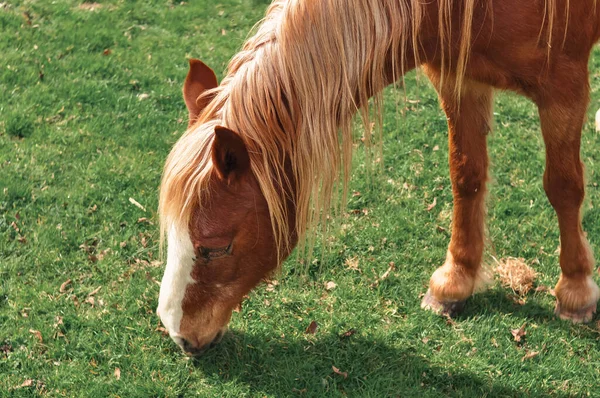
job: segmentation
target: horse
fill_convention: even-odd
[[[511,90],[532,100],[538,107],[546,154],[543,187],[557,215],[560,232],[560,277],[555,289],[557,316],[578,323],[592,320],[600,292],[593,278],[594,260],[580,222],[580,209],[584,196],[584,167],[580,159],[580,136],[589,99],[588,60],[593,46],[600,37],[600,13],[594,0],[429,0],[275,0],[267,9],[266,16],[228,65],[226,76],[220,84],[210,67],[193,58],[182,91],[189,114],[188,128],[173,147],[165,163],[159,199],[161,238],[167,240],[167,263],[160,290],[157,312],[172,339],[189,355],[199,355],[220,341],[234,310],[248,292],[280,265],[317,225],[326,222],[340,190],[345,192],[351,169],[353,116],[360,114],[368,129],[372,115],[380,115],[382,90],[388,85],[400,82],[407,72],[419,67],[434,85],[448,122],[450,175],[453,195],[452,231],[445,262],[433,273],[421,307],[453,316],[484,281],[481,263],[484,247],[484,202],[488,172],[486,138],[491,128],[494,90]]]

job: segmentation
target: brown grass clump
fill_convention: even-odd
[[[537,272],[525,263],[525,259],[521,258],[507,257],[498,261],[498,265],[495,270],[499,278],[502,285],[511,289],[517,294],[522,295],[526,295],[533,287],[534,280],[537,276]]]

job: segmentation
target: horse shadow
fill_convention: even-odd
[[[515,300],[512,299],[510,293],[505,290],[498,288],[492,288],[483,292],[476,294],[467,301],[463,312],[456,317],[459,320],[481,315],[498,313],[499,314],[511,314],[517,317],[521,317],[540,322],[547,322],[556,319],[552,308],[542,304],[539,296],[531,295],[526,296],[525,302],[520,303]]]
[[[466,319],[476,316],[482,316],[488,314],[510,314],[516,317],[546,324],[551,323],[555,323],[558,328],[562,328],[569,329],[574,327],[578,328],[582,325],[575,325],[569,321],[559,319],[554,313],[554,303],[551,305],[543,304],[544,300],[541,295],[534,294],[530,294],[525,297],[526,301],[520,303],[512,299],[510,293],[500,288],[493,288],[477,294],[470,298],[466,303],[464,311],[455,318],[458,320]],[[592,333],[589,337],[596,341],[597,336]],[[593,321],[598,319],[598,315],[596,315]],[[585,332],[580,337],[585,337]]]
[[[291,339],[232,331],[228,333],[220,344],[200,358],[192,360],[193,366],[202,372],[207,379],[222,384],[236,383],[236,388],[242,388],[239,395],[284,397],[289,396],[315,397],[334,396],[385,397],[400,396],[405,397],[428,396],[472,396],[517,397],[524,396],[523,392],[489,379],[485,380],[465,369],[445,369],[431,362],[415,346],[400,347],[356,334],[347,337],[329,334]]]
[[[240,395],[281,397],[288,396],[316,397],[335,396],[386,397],[392,396],[413,397],[419,396],[428,397],[466,396],[519,397],[527,396],[526,392],[497,380],[454,365],[445,361],[445,365],[423,352],[418,344],[406,344],[406,339],[398,339],[404,343],[395,346],[393,336],[385,337],[386,341],[379,341],[376,337],[354,333],[343,335],[320,333],[290,337],[276,336],[263,329],[253,332],[229,331],[220,344],[199,358],[191,360],[191,365],[201,372],[211,384],[228,385],[234,383]],[[535,297],[530,297],[525,304],[517,304],[502,290],[493,289],[477,295],[468,302],[464,312],[455,321],[493,313],[507,313],[541,323],[554,322],[560,327],[571,328],[571,324],[556,319],[551,309]],[[554,390],[554,396],[569,396]]]

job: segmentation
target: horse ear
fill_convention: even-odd
[[[250,167],[250,158],[245,144],[240,136],[231,130],[218,125],[215,129],[215,135],[212,147],[212,160],[216,170],[220,178],[230,183],[245,173]]]
[[[212,100],[213,96],[199,98],[201,94],[210,89],[216,88],[218,84],[216,76],[212,69],[199,60],[190,58],[189,63],[190,67],[183,87],[183,95],[189,114],[189,120],[188,127],[194,123],[200,113],[208,104]]]

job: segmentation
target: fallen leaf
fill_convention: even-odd
[[[312,334],[314,335],[316,333],[318,326],[317,322],[313,320],[306,329],[305,332],[307,334]]]
[[[94,11],[97,9],[102,8],[102,4],[101,4],[94,2],[88,3],[90,2],[84,2],[78,6],[79,9],[84,10],[90,11]]]
[[[115,368],[114,373],[115,378],[118,380],[120,380],[121,376],[121,372],[120,368]]]
[[[383,280],[387,278],[391,272],[391,271],[395,270],[395,263],[390,261],[388,269],[384,273],[380,278],[380,280]]]
[[[94,254],[96,251],[99,241],[96,237],[92,239],[88,240],[80,245],[79,248],[81,249],[85,252],[89,254]]]
[[[518,329],[513,329],[512,328],[511,333],[514,338],[514,341],[517,342],[521,342],[524,338],[527,332],[525,330],[527,323],[525,323]]]
[[[345,263],[346,267],[351,270],[355,270],[359,271],[359,262],[358,257],[354,256],[356,257],[348,258],[345,261]]]
[[[350,337],[356,333],[357,331],[354,329],[349,329],[349,330],[345,332],[341,335],[340,334],[340,338],[346,338]]]
[[[45,383],[39,380],[30,379],[26,379],[21,385],[14,387],[14,389],[33,387],[39,392],[44,393],[45,387]]]
[[[22,14],[25,19],[25,20],[28,25],[32,25],[32,17],[29,11],[26,11],[22,13]]]
[[[33,384],[34,380],[32,379],[26,379],[22,384],[14,388],[19,389],[17,388],[31,387]]]
[[[332,290],[336,288],[337,286],[336,282],[330,281],[328,282],[327,282],[325,286],[326,290]]]
[[[29,329],[29,332],[34,335],[38,339],[39,343],[43,343],[43,340],[41,332],[37,330],[31,329]]]
[[[110,49],[106,49],[103,51],[103,55],[105,56],[109,56],[108,55],[112,54],[112,50]]]
[[[106,248],[108,249],[102,250],[97,254],[98,260],[103,260],[105,256],[111,252],[111,248]]]
[[[152,221],[149,219],[145,217],[140,217],[142,218],[138,218],[137,222],[140,223],[144,223],[144,222],[149,224],[152,225],[153,225]]]
[[[539,355],[540,352],[538,351],[528,351],[522,358],[521,360],[522,362],[528,359],[530,359]]]
[[[334,373],[344,377],[345,378],[347,378],[348,374],[347,372],[342,372],[336,367],[332,365],[332,369]]]
[[[88,297],[92,296],[96,294],[101,290],[102,286],[97,287],[95,290],[94,290],[88,294]]]
[[[433,201],[430,205],[428,205],[426,210],[429,211],[430,211],[436,206],[437,202],[437,197],[435,197]]]
[[[85,302],[89,304],[93,307],[95,307],[95,301],[94,297],[87,297],[85,300]]]
[[[137,207],[144,211],[146,211],[145,207],[143,206],[138,202],[134,199],[130,197],[128,201]],[[146,94],[140,94],[140,95],[144,95],[149,96]],[[139,98],[141,96],[138,96],[138,97]]]
[[[137,95],[138,100],[141,101],[148,99],[150,96],[150,95],[146,93],[142,93]],[[145,208],[141,207],[141,206],[138,202],[134,203],[136,201],[130,198],[129,201],[138,207],[139,207],[143,210],[146,211]],[[133,202],[131,201],[133,200]]]

